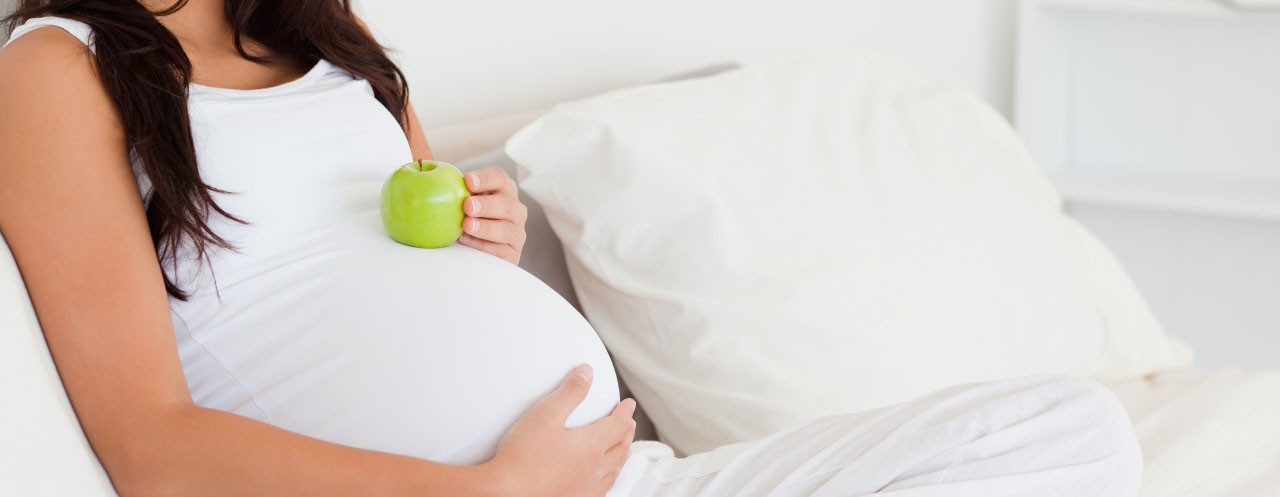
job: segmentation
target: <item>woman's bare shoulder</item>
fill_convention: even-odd
[[[46,27],[34,30],[14,40],[0,52],[0,109],[4,110],[0,124],[0,149],[6,153],[0,164],[0,224],[7,229],[21,209],[12,210],[18,206],[48,199],[31,199],[44,186],[95,180],[99,174],[130,173],[123,127],[113,102],[99,79],[94,54],[74,36],[56,27]],[[49,166],[70,162],[74,158],[94,161],[98,168],[62,168]]]
[[[4,109],[5,119],[0,119],[0,142],[32,143],[51,138],[50,134],[64,135],[77,141],[100,142],[117,142],[123,133],[114,105],[98,77],[94,54],[75,37],[60,28],[44,27],[32,31],[14,40],[0,52],[0,109]],[[5,161],[0,166],[1,177],[15,161]]]
[[[48,104],[66,100],[78,101],[83,98],[93,98],[104,93],[96,71],[94,56],[87,46],[63,29],[51,26],[36,29],[14,40],[0,52],[0,100],[5,103],[4,108],[15,110],[37,104]]]

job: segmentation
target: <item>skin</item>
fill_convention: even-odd
[[[22,37],[0,53],[0,109],[22,119],[0,119],[0,227],[20,268],[58,370],[85,433],[121,497],[156,496],[483,496],[582,497],[602,495],[613,483],[634,439],[633,400],[622,401],[610,416],[586,428],[566,429],[563,422],[589,390],[590,373],[582,367],[569,374],[563,384],[529,410],[507,434],[492,461],[463,468],[327,443],[229,413],[198,407],[189,394],[177,352],[161,273],[149,235],[141,199],[129,167],[121,122],[95,73],[93,57],[85,47],[62,30],[46,27]],[[236,56],[218,0],[193,0],[181,11],[163,20],[182,42],[195,66],[194,80],[204,85],[245,89],[271,86],[298,78],[306,69],[297,65],[261,66]],[[467,183],[476,194],[468,212],[465,244],[517,263],[523,242],[524,209],[517,200],[514,182],[495,168],[468,175]],[[418,159],[432,157],[416,117],[407,136]]]

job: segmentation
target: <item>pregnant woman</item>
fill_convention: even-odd
[[[1084,380],[1041,377],[950,389],[899,406],[821,419],[766,438],[680,459],[659,442],[634,442],[633,400],[620,400],[611,359],[587,322],[553,292],[518,267],[525,215],[512,180],[495,167],[467,174],[465,234],[457,246],[429,252],[395,244],[382,232],[377,213],[378,188],[395,166],[432,155],[411,107],[402,74],[341,0],[26,0],[10,21],[17,27],[0,57],[0,227],[18,262],[57,367],[84,431],[120,496],[527,496],[531,497],[796,496],[1136,496],[1142,459],[1124,411],[1102,387]]]

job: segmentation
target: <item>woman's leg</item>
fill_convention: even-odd
[[[610,497],[851,497],[876,494],[903,497],[1029,496],[1042,497],[1131,497],[1138,494],[1142,464],[1141,452],[1127,415],[1114,395],[1094,381],[1054,376],[1041,376],[947,389],[907,403],[866,412],[828,417],[752,442],[736,444],[684,458],[675,458],[667,446],[654,442],[638,442]]]

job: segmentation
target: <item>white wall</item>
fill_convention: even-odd
[[[398,57],[411,78],[415,103],[428,127],[535,108],[613,88],[642,82],[721,61],[751,62],[834,47],[855,47],[892,54],[915,62],[939,77],[977,93],[1008,114],[1011,100],[1015,0],[652,0],[641,2],[614,0],[486,0],[411,2],[399,0],[356,0],[357,7],[385,43],[400,50]],[[13,10],[16,0],[0,0],[0,13]],[[586,79],[579,71],[587,64],[598,72]]]
[[[1011,104],[1014,0],[651,0],[640,2],[616,0],[474,0],[451,2],[406,2],[394,0],[357,0],[357,7],[384,43],[400,50],[398,58],[410,78],[415,106],[428,127],[552,105],[557,102],[642,82],[725,60],[750,62],[838,47],[854,47],[888,53],[916,62],[937,76],[978,93],[1007,113]]]

